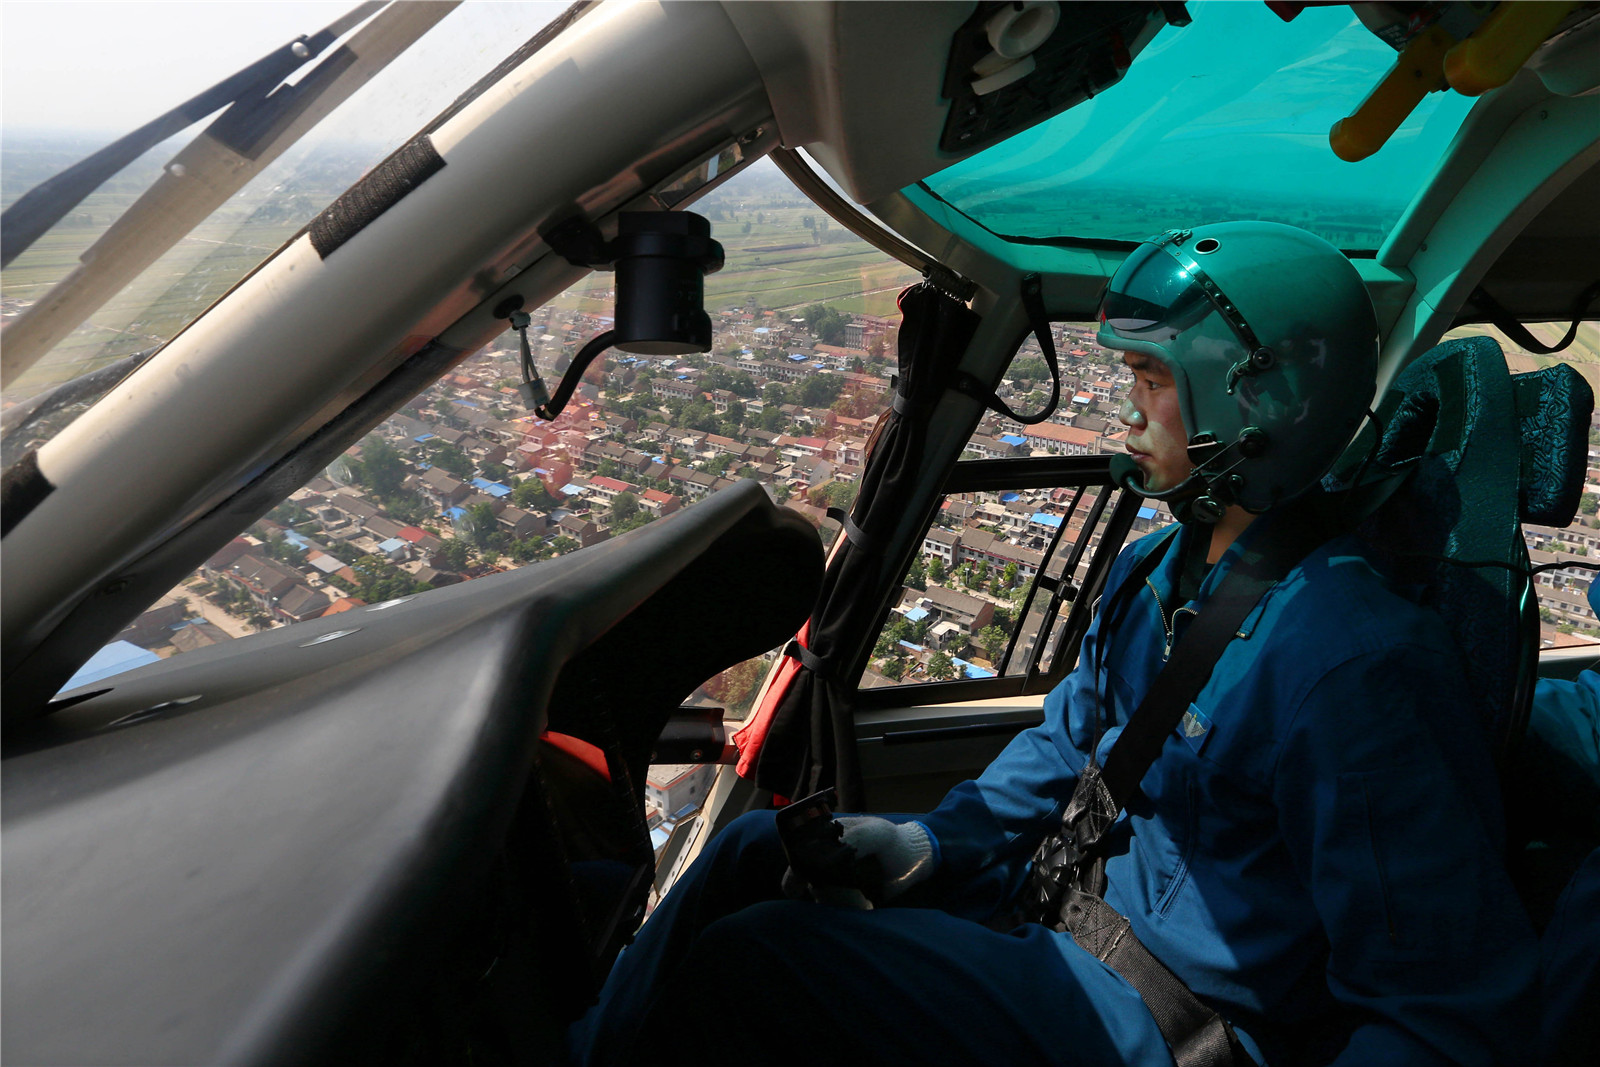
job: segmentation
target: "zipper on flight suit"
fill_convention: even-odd
[[[1198,614],[1198,609],[1186,605],[1173,611],[1169,618],[1158,590],[1150,579],[1146,578],[1145,582],[1156,599],[1159,614],[1162,620],[1165,634],[1164,646],[1162,658],[1163,664],[1169,659],[1175,642],[1175,630],[1177,615],[1187,612],[1192,616]]]

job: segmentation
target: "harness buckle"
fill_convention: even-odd
[[[1115,821],[1118,810],[1102,778],[1101,768],[1091,761],[1083,769],[1073,795],[1062,816],[1060,828],[1043,839],[1035,851],[1019,909],[1021,920],[1063,929],[1061,916],[1065,902],[1076,892],[1102,895],[1105,888],[1104,859],[1097,847],[1106,832]]]

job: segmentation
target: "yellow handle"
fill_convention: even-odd
[[[1516,2],[1501,2],[1469,37],[1449,50],[1444,59],[1443,69],[1449,85],[1464,96],[1477,96],[1507,83],[1527,61],[1535,50],[1579,4],[1563,0],[1520,0]]]
[[[1421,32],[1408,43],[1393,66],[1350,116],[1335,123],[1329,133],[1330,144],[1337,157],[1350,162],[1360,161],[1378,151],[1427,94],[1444,87],[1443,58],[1456,44],[1455,38],[1434,24]]]

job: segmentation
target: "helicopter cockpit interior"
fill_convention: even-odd
[[[1473,513],[1509,564],[1456,603],[1474,604],[1509,776],[1535,676],[1570,677],[1600,661],[1600,643],[1543,650],[1523,527],[1568,528],[1589,482],[1593,374],[1600,374],[1600,3],[771,2],[580,0],[503,58],[452,102],[147,347],[91,366],[56,365],[64,338],[389,62],[458,14],[455,3],[364,4],[60,175],[4,192],[7,283],[100,181],[220,109],[50,292],[6,312],[3,532],[3,1057],[8,1063],[560,1062],[562,1028],[584,1010],[645,912],[717,830],[737,814],[833,785],[856,810],[923,811],[1040,717],[1043,696],[1072,666],[1111,561],[1127,539],[1167,517],[1116,484],[1106,450],[1116,427],[1060,419],[1112,395],[1060,386],[1112,274],[1147,236],[1204,222],[1259,218],[1307,227],[1345,251],[1371,294],[1382,334],[1379,388],[1442,389],[1427,354],[1461,331],[1524,338],[1541,359],[1511,371],[1476,341],[1468,388],[1503,393],[1503,421],[1445,449],[1442,415],[1424,455],[1451,454],[1449,476],[1500,487]],[[638,527],[602,539],[584,514],[501,518],[530,541],[570,533],[571,551],[438,588],[356,599],[321,615],[95,678],[84,666],[188,576],[250,548],[240,537],[484,349],[521,350],[521,378],[500,382],[507,473],[521,444],[560,430],[559,408],[639,392],[620,440],[667,416],[663,397],[702,399],[678,368],[618,383],[622,360],[685,356],[712,348],[706,288],[742,224],[708,209],[720,189],[772,165],[801,194],[808,239],[750,254],[828,253],[830,223],[914,280],[888,319],[880,392],[844,418],[865,443],[855,456],[780,419],[728,452],[787,448],[807,509],[757,478],[689,477],[710,467],[657,436],[629,480],[588,479],[653,511]],[[653,841],[645,783],[652,765],[714,766],[697,816]],[[530,316],[581,281],[611,271],[587,320],[607,327],[530,355]],[[753,659],[761,668],[742,724],[686,700],[708,678]],[[767,309],[733,300],[745,343],[717,351],[733,376],[765,330],[799,330],[804,299]],[[648,327],[624,289],[647,287],[623,246],[681,263]],[[784,381],[832,374],[867,388],[860,328],[831,368],[795,354]],[[512,489],[481,477],[427,516],[392,524],[396,554],[468,498]],[[960,593],[927,577],[960,565],[956,534],[987,552]],[[1530,911],[1544,907],[1570,867],[1553,861],[1526,874]],[[525,468],[535,498],[573,488],[574,472]],[[835,508],[815,468],[854,470]],[[415,452],[402,474],[443,472],[441,452]],[[1600,824],[1577,811],[1571,847],[1600,840]],[[1036,388],[1014,388],[1022,360],[1037,362]]]

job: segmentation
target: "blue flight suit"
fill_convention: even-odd
[[[1348,1008],[1339,1026],[1325,1027],[1326,1059],[1351,1064],[1505,1064],[1526,1060],[1536,1020],[1537,942],[1500,862],[1502,830],[1495,770],[1465,692],[1460,657],[1441,621],[1391,591],[1348,538],[1320,547],[1263,598],[1231,643],[1114,831],[1107,898],[1154,954],[1234,1023],[1258,1061],[1286,1061],[1311,1027]],[[923,821],[939,842],[938,872],[889,908],[863,913],[775,899],[783,861],[766,812],[740,819],[710,846],[622,955],[597,1007],[573,1035],[592,1063],[622,1063],[690,1038],[691,1018],[708,1028],[694,1044],[694,1062],[1049,1063],[1171,1063],[1152,1018],[1130,985],[1063,935],[1032,924],[1003,934],[981,924],[1014,901],[1040,838],[1055,828],[1091,745],[1096,707],[1104,717],[1100,761],[1164,662],[1168,647],[1271,515],[1255,522],[1206,577],[1193,604],[1168,621],[1188,529],[1113,625],[1105,627],[1107,596],[1072,674],[1046,698],[1044,724],[1019,735],[980,777],[957,786]],[[1106,588],[1114,591],[1161,533],[1131,545],[1114,564]],[[1094,672],[1101,641],[1105,670]]]
[[[1541,828],[1562,827],[1576,839],[1592,843],[1600,826],[1600,673],[1584,669],[1574,681],[1542,678],[1538,684],[1522,756],[1528,764],[1528,785],[1537,792],[1531,805],[1542,814]],[[1583,860],[1560,896],[1541,941],[1544,1029],[1542,1062],[1558,1067],[1592,1062],[1600,1042],[1600,850],[1594,850]],[[1589,586],[1588,602],[1600,615],[1600,580]]]

